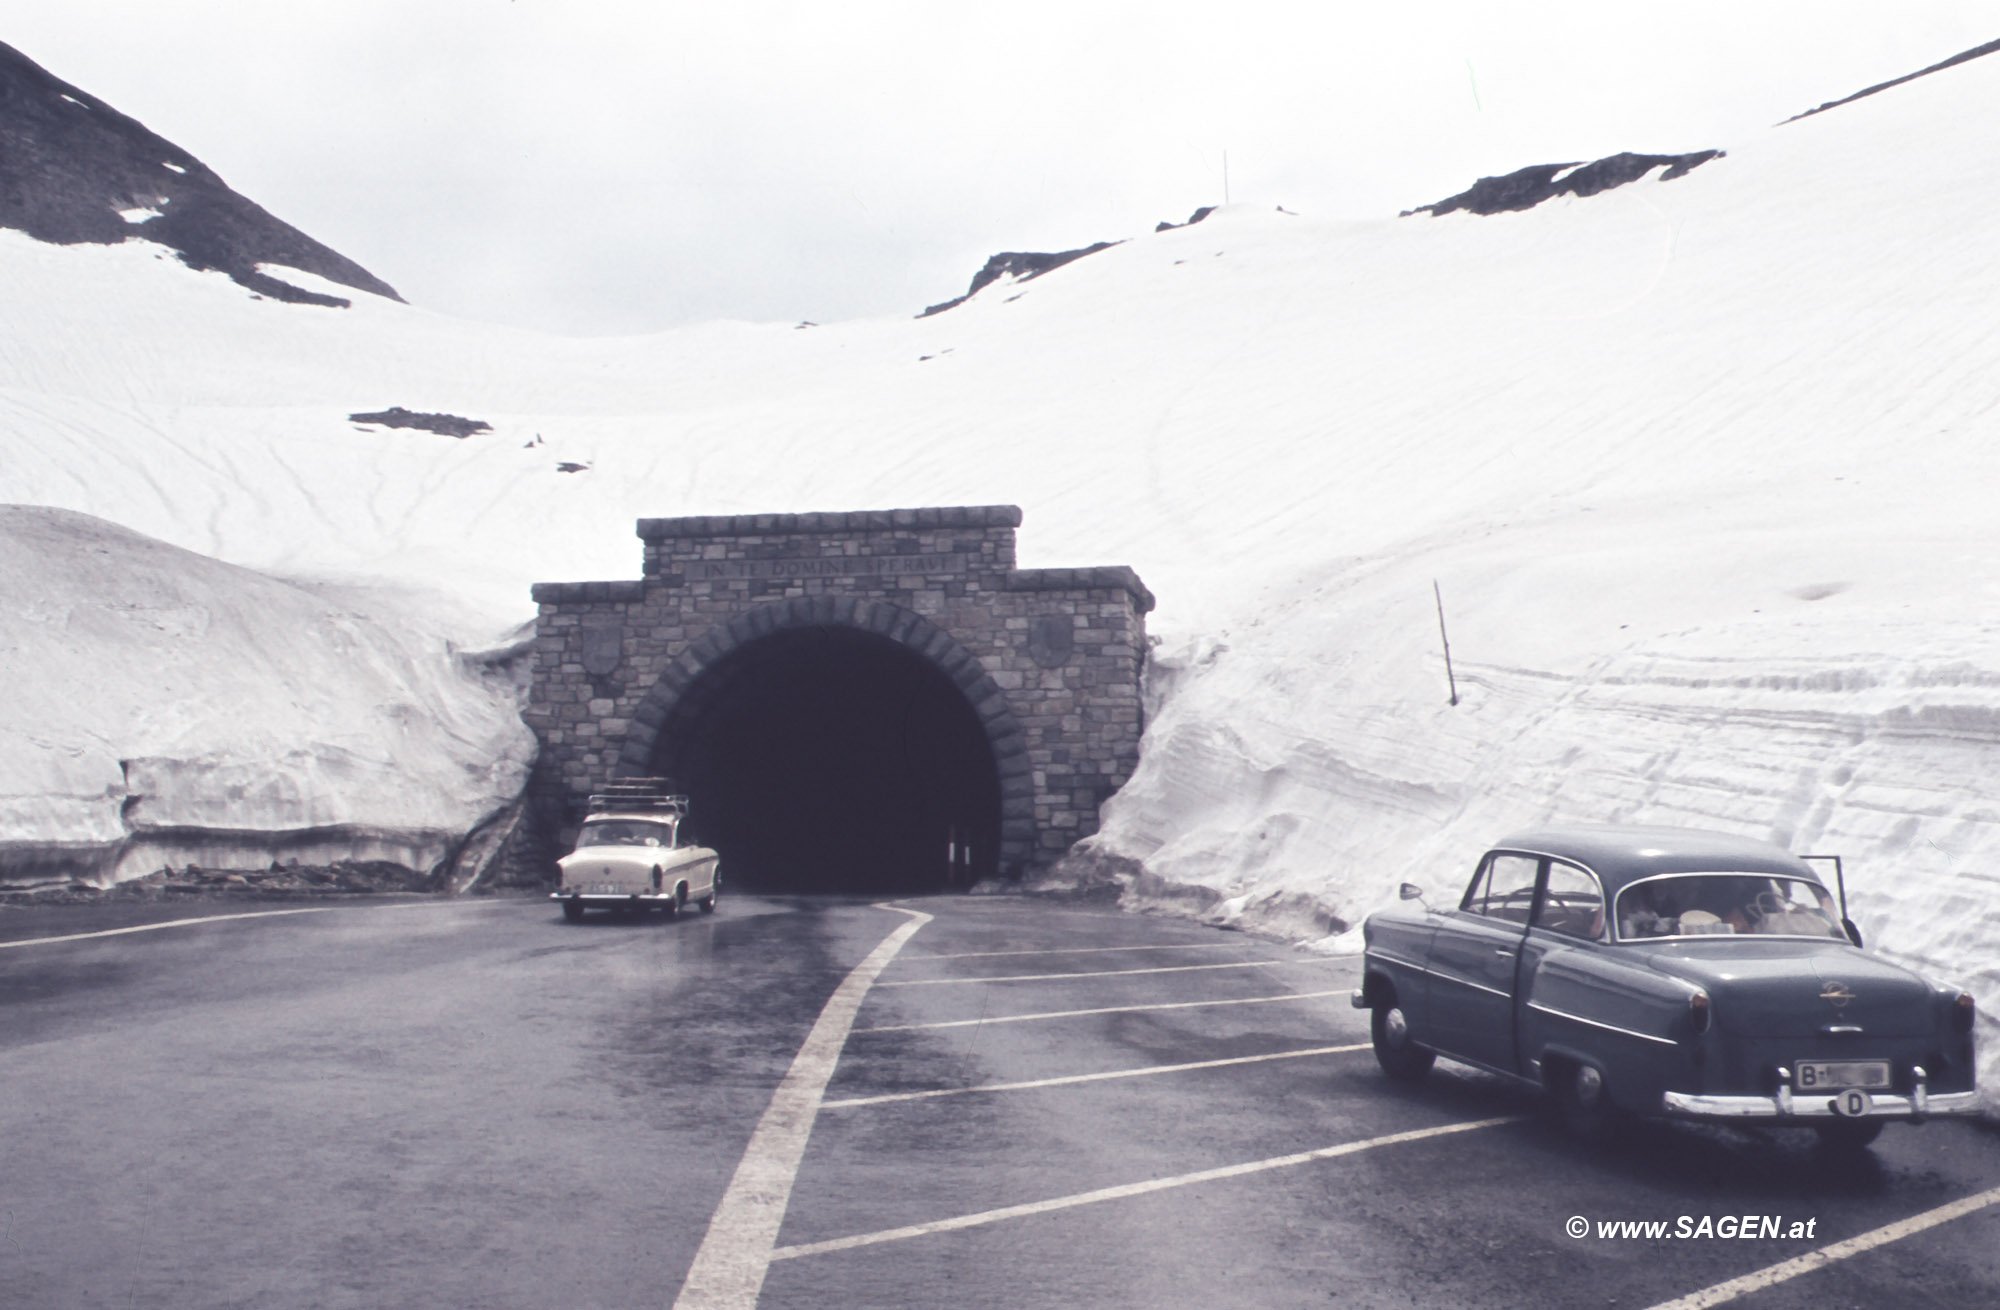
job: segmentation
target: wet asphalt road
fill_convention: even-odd
[[[565,924],[545,901],[102,907],[0,912],[0,1306],[673,1306],[756,1126],[835,987],[906,917],[858,902],[736,898],[712,916]],[[1016,898],[941,898],[901,902],[930,915],[864,995],[812,1117],[755,1304],[775,1307],[1658,1306],[2000,1186],[2000,1134],[1959,1123],[1892,1128],[1860,1162],[1828,1161],[1799,1136],[1644,1127],[1607,1151],[1572,1144],[1539,1121],[1532,1102],[1487,1076],[1445,1070],[1415,1092],[1386,1085],[1366,1049],[1365,1017],[1346,1004],[1356,965],[1175,921]],[[1743,1307],[1978,1306],[2000,1303],[2000,1205],[1991,1205],[1741,1296]],[[1713,1222],[1748,1215],[1812,1222],[1812,1238],[1570,1238],[1568,1219]],[[68,941],[62,935],[260,908],[313,910]]]

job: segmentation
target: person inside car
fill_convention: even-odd
[[[1668,904],[1670,889],[1666,882],[1642,883],[1627,889],[1619,898],[1620,918],[1619,924],[1620,936],[1630,939],[1666,936],[1675,933],[1677,915],[1673,913]]]

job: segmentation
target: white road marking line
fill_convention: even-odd
[[[839,984],[819,1015],[753,1133],[728,1188],[717,1207],[674,1305],[677,1310],[754,1310],[821,1099],[867,991],[905,942],[934,916],[890,904],[876,906],[911,918],[893,931]]]
[[[788,1260],[958,1230],[1087,1205],[1307,1164],[1387,1146],[1519,1122],[1523,1116],[1507,1116],[1414,1130],[1262,1160],[1086,1192],[915,1225],[823,1241],[778,1248],[771,1253],[772,1260]]]
[[[334,907],[309,907],[293,909],[206,916],[73,934],[32,938],[0,942],[0,950],[103,938],[238,919],[260,918],[324,912]]]
[[[1651,1310],[1705,1310],[1818,1269],[1838,1261],[1932,1228],[2000,1202],[2000,1186],[1950,1203],[1758,1271],[1655,1306]]]
[[[875,1033],[972,1027],[984,1025],[1140,1012],[1272,1003],[1350,995],[1351,987],[1327,990],[1233,999],[1142,1004],[982,1017],[969,1019],[860,1027],[853,1029],[858,1033]]]
[[[1068,972],[1028,975],[940,978],[893,981],[880,984],[884,988],[893,987],[1046,981],[1251,968],[1264,968],[1303,964],[1345,963],[1348,957],[1310,957],[1295,959],[1229,962],[1216,964],[1178,965],[1131,969]]]
[[[0,941],[0,950],[103,938],[225,921],[329,912],[345,909],[391,910],[429,907],[446,904],[496,905],[506,903],[500,900],[482,900],[473,902],[418,900],[386,904],[354,903],[211,915],[79,933]]]
[[[962,1095],[1036,1089],[1132,1078],[1368,1050],[1371,1044],[1326,1046],[1256,1055],[1023,1081],[999,1083],[822,1101],[822,1108],[846,1108]]]
[[[1184,950],[1242,949],[1244,943],[1237,941],[1192,943],[1176,945],[1142,945],[1111,947],[1087,947],[927,954],[909,957],[909,962],[985,958],[1126,952]]]

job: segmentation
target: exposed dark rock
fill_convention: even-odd
[[[1619,154],[1587,164],[1557,163],[1530,166],[1502,176],[1482,178],[1466,191],[1433,204],[1406,211],[1404,217],[1427,212],[1435,216],[1462,210],[1481,215],[1524,210],[1561,195],[1590,196],[1640,179],[1657,168],[1664,168],[1659,180],[1672,180],[1725,153],[1717,149],[1675,155]]]
[[[1154,232],[1158,233],[1195,225],[1203,221],[1214,212],[1216,206],[1203,206],[1194,211],[1188,220],[1179,224],[1164,221],[1158,222]]]
[[[416,871],[392,862],[354,860],[323,865],[273,864],[263,869],[168,868],[104,888],[81,881],[26,887],[0,887],[0,907],[189,899],[279,899],[366,894],[426,894],[444,890],[439,871]]]
[[[1111,247],[1119,242],[1099,242],[1087,247],[1063,252],[1003,252],[991,256],[973,280],[965,294],[948,301],[930,306],[917,317],[926,317],[943,312],[963,303],[988,285],[1003,277],[1011,276],[1022,281],[1029,280],[1075,260]]]
[[[198,159],[83,91],[56,78],[10,46],[0,43],[0,225],[54,244],[113,244],[136,237],[174,250],[189,268],[221,271],[255,293],[286,302],[345,307],[347,300],[300,288],[258,271],[258,264],[282,264],[361,291],[400,300],[395,290],[360,266],[280,220],[235,192]]]
[[[353,413],[348,416],[351,421],[400,429],[418,429],[462,439],[492,430],[488,423],[451,414],[414,412],[399,406],[373,413]]]
[[[1726,152],[1709,150],[1678,155],[1619,154],[1585,165],[1566,163],[1534,165],[1503,176],[1482,178],[1469,190],[1434,204],[1403,212],[1405,216],[1422,213],[1437,215],[1463,210],[1482,215],[1524,210],[1560,195],[1588,196],[1635,180],[1664,165],[1660,180],[1672,180]],[[1833,109],[1943,70],[2000,51],[2000,39],[1958,54],[1910,74],[1886,81],[1791,117],[1786,124]]]
[[[1086,840],[1073,846],[1049,869],[1021,881],[1016,889],[1029,895],[1040,895],[1114,904],[1146,874],[1140,860],[1102,850],[1095,842]],[[996,892],[1012,884],[974,886],[974,892]]]
[[[1106,241],[1082,248],[1060,252],[1004,252],[991,256],[973,280],[967,292],[959,297],[927,307],[918,317],[932,316],[960,305],[987,286],[1003,277],[1013,277],[1021,281],[1027,281],[1073,261],[1123,243]],[[1216,206],[1205,206],[1196,210],[1185,223],[1178,224],[1162,221],[1155,228],[1156,233],[1200,223],[1215,211]]]
[[[1825,103],[1813,109],[1802,112],[1784,121],[1789,123],[1842,106],[1922,77],[1995,52],[2000,50],[2000,39],[1974,48],[1910,74],[1871,86],[1843,98]]]

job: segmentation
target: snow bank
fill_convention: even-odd
[[[1988,1085],[2000,1080],[2000,965],[1991,946],[2000,927],[2000,809],[1979,782],[2000,741],[2000,621],[1964,597],[2000,584],[1984,525],[1911,522],[1904,537],[1876,531],[1828,545],[1815,525],[1745,506],[1736,522],[1699,507],[1606,503],[1576,521],[1524,524],[1350,568],[1230,629],[1163,646],[1152,669],[1153,708],[1138,776],[1104,808],[1102,829],[1075,863],[1140,869],[1126,902],[1290,936],[1331,952],[1358,949],[1350,928],[1412,880],[1445,901],[1457,896],[1485,847],[1516,828],[1563,822],[1657,822],[1745,833],[1801,852],[1843,855],[1851,905],[1873,948],[1973,991],[1982,1001]],[[1684,542],[1671,562],[1600,541],[1614,521],[1638,538]],[[1432,585],[1441,579],[1450,627],[1453,679],[1448,681]],[[1909,559],[1959,559],[1959,567],[1925,581],[1901,575]]]
[[[0,707],[0,878],[75,877],[107,882],[189,862],[211,868],[263,867],[273,861],[390,860],[421,871],[438,864],[467,830],[519,792],[533,748],[509,686],[452,657],[443,638],[415,623],[373,619],[284,582],[159,543],[100,520],[46,507],[0,506],[0,655],[11,691]]]

